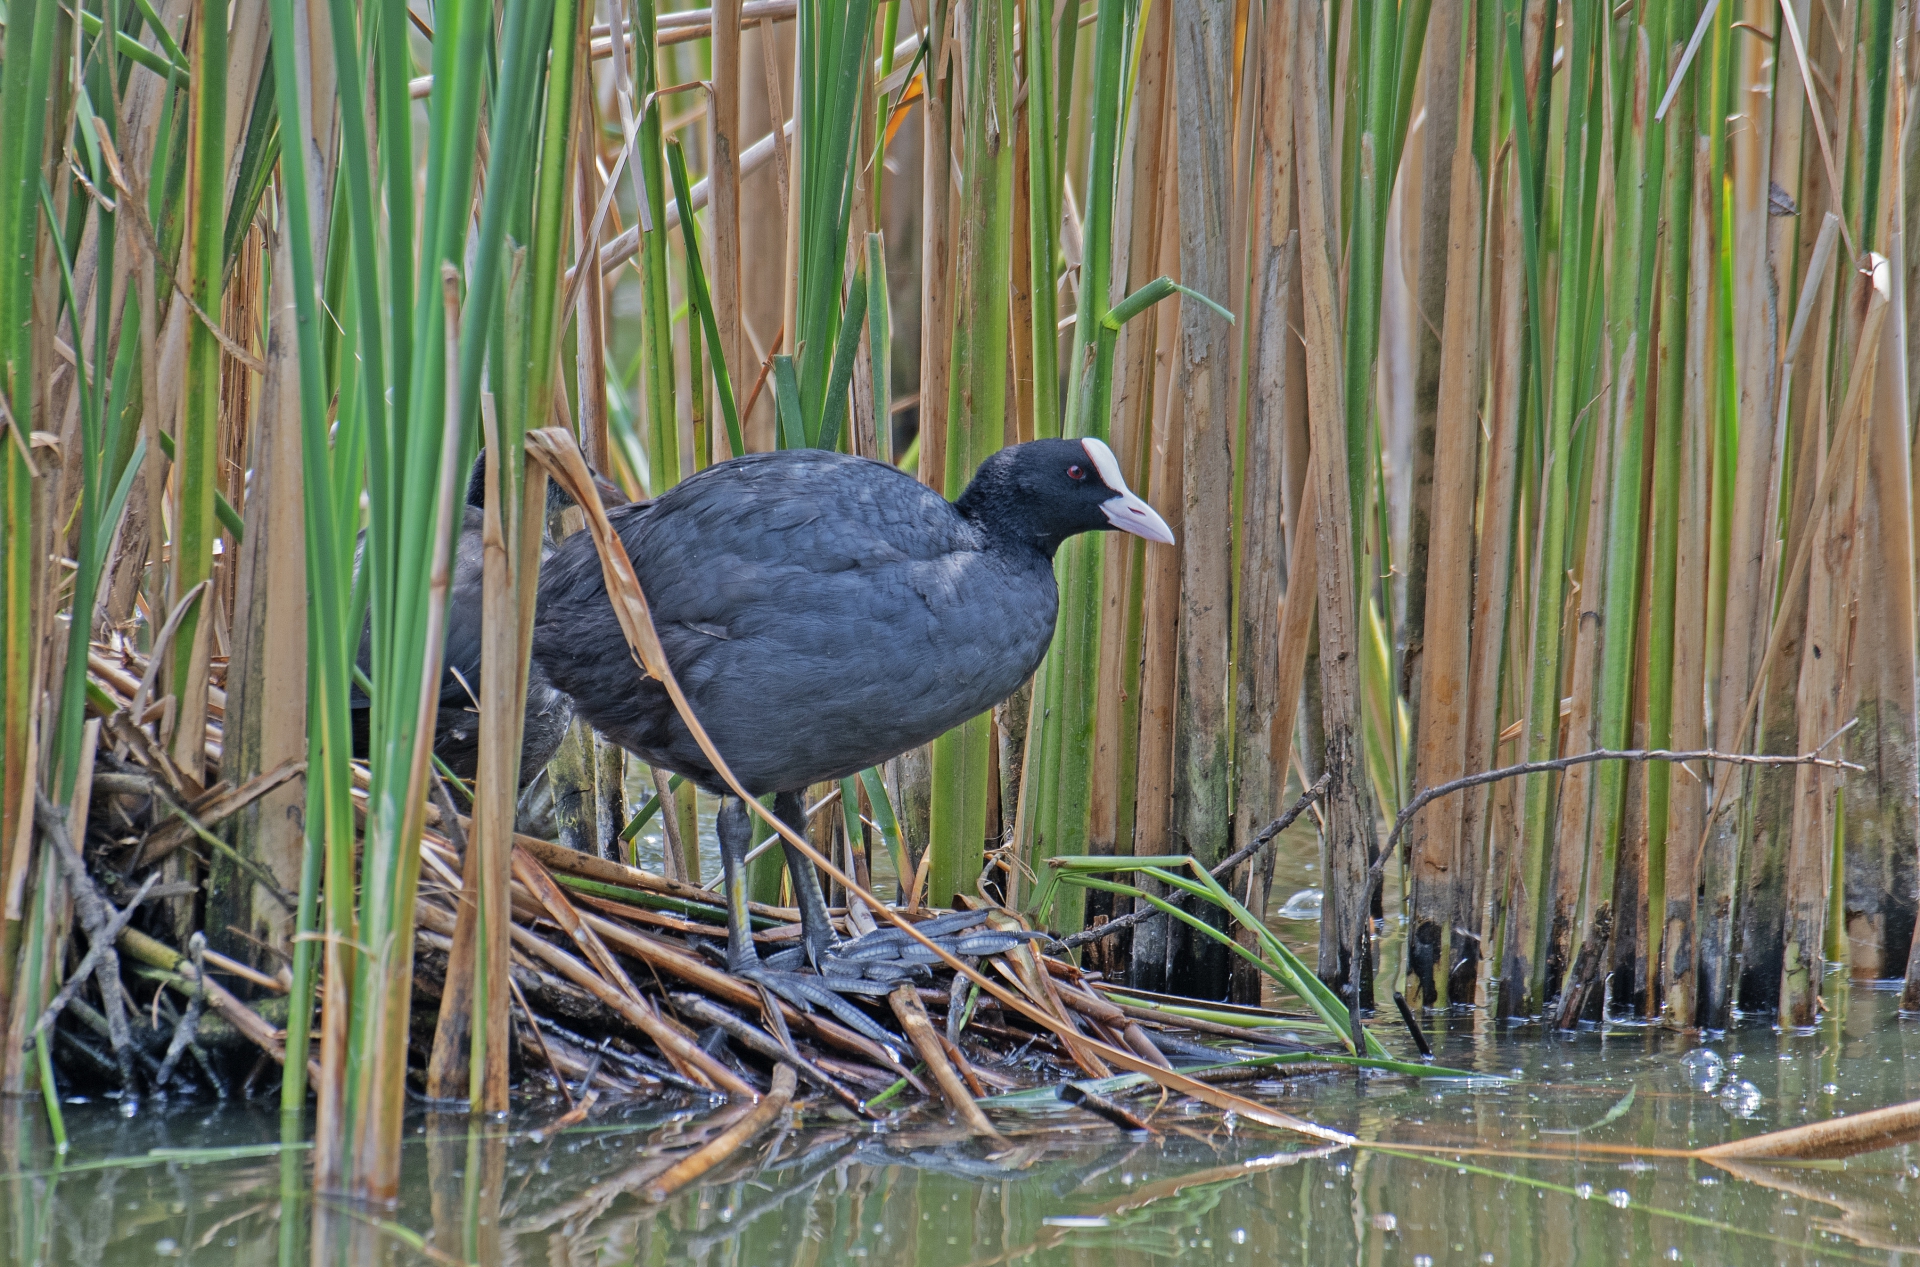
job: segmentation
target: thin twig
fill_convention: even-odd
[[[1789,766],[1810,765],[1828,769],[1864,772],[1864,766],[1841,759],[1819,757],[1817,752],[1797,755],[1768,755],[1729,753],[1709,749],[1685,751],[1650,749],[1619,750],[1598,749],[1553,759],[1521,763],[1472,774],[1422,791],[1401,810],[1371,871],[1377,879],[1411,817],[1431,802],[1452,793],[1524,775],[1565,770],[1573,766],[1608,760],[1639,762],[1661,761],[1679,763],[1703,761],[1752,766]]]
[[[130,1032],[125,1011],[115,939],[106,933],[118,912],[99,893],[68,833],[66,809],[55,805],[37,785],[34,790],[37,825],[57,857],[73,894],[75,910],[93,948],[101,950],[92,970],[100,988],[102,1009],[109,1024],[109,1036],[121,1073],[124,1093],[131,1095],[135,1091]]]
[[[140,905],[148,896],[160,877],[158,870],[151,873],[125,908],[117,913],[108,924],[101,940],[92,941],[85,956],[41,1015],[31,1033],[37,1035],[52,1025],[80,987],[93,972],[106,948],[111,947]]]
[[[1308,808],[1325,794],[1331,776],[1323,775],[1284,813],[1261,830],[1248,844],[1224,859],[1210,873],[1216,880],[1229,875],[1233,869],[1249,859],[1294,823]],[[1105,938],[1163,915],[1162,909],[1149,907],[1073,934],[1052,944],[1048,953],[1058,954]]]
[[[189,997],[187,1006],[174,1030],[167,1051],[156,1076],[155,1090],[165,1090],[180,1056],[197,1036],[198,1024],[204,1011],[206,994],[204,990],[195,990]],[[201,981],[206,979],[204,934],[196,930],[188,940],[188,954]]]

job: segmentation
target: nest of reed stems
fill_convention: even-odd
[[[883,1045],[819,1011],[801,1010],[724,971],[725,913],[715,892],[530,836],[515,836],[510,965],[515,1089],[522,1102],[560,1099],[576,1121],[594,1106],[664,1094],[745,1092],[783,1102],[782,1069],[798,1074],[799,1092],[842,1116],[877,1117],[924,1099],[942,1100],[975,1133],[995,1134],[976,1101],[1065,1085],[1070,1101],[1129,1130],[1146,1123],[1086,1079],[1112,1079],[1111,1090],[1154,1085],[1152,1076],[1119,1077],[1100,1050],[1128,1053],[1192,1087],[1338,1071],[1342,1052],[1309,1015],[1242,1007],[1211,1016],[1166,1011],[1180,1002],[1121,990],[1037,942],[976,962],[1032,1007],[1013,1009],[941,963],[886,997],[848,999],[893,1039]],[[95,643],[89,661],[88,715],[100,721],[79,825],[43,805],[40,825],[59,845],[77,826],[86,887],[75,907],[105,912],[100,924],[83,916],[68,940],[76,962],[109,932],[118,955],[119,999],[108,999],[97,964],[51,1007],[54,1064],[63,1089],[249,1097],[275,1089],[284,1052],[289,965],[269,973],[209,949],[199,933],[201,886],[181,864],[186,855],[238,857],[219,835],[226,820],[303,771],[290,763],[240,784],[200,785],[171,758],[172,698],[154,701],[148,661],[126,645]],[[416,925],[409,1086],[420,1094],[454,930],[469,820],[442,794],[428,807]],[[770,951],[800,935],[798,910],[752,903],[756,942]],[[224,698],[216,664],[205,739],[210,769],[221,758]],[[832,911],[838,933],[853,938],[876,924],[859,899]],[[366,780],[356,766],[356,808],[363,810]],[[264,871],[253,878],[289,904]],[[1206,1045],[1232,1038],[1237,1053]]]

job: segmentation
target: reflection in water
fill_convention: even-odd
[[[1516,1082],[1427,1082],[1344,1075],[1246,1085],[1244,1093],[1386,1146],[1375,1150],[1331,1149],[1173,1102],[1152,1116],[1157,1137],[1130,1135],[1067,1106],[995,1115],[1007,1139],[978,1143],[922,1108],[874,1126],[819,1108],[767,1134],[696,1188],[656,1207],[643,1194],[674,1157],[722,1131],[742,1109],[684,1095],[600,1108],[582,1126],[545,1134],[565,1106],[526,1103],[507,1124],[423,1112],[411,1122],[402,1204],[376,1212],[311,1198],[307,1147],[272,1114],[238,1106],[150,1105],[128,1120],[104,1102],[68,1108],[73,1149],[56,1168],[36,1102],[0,1104],[0,1262],[27,1264],[484,1264],[921,1265],[1225,1263],[1732,1263],[1897,1262],[1920,1251],[1920,1148],[1908,1146],[1839,1162],[1715,1168],[1670,1152],[1920,1096],[1920,1024],[1895,1017],[1893,996],[1832,979],[1825,992],[1840,1008],[1815,1034],[1779,1036],[1762,1024],[1707,1043],[1632,1027],[1545,1041],[1464,1016],[1433,1026],[1443,1063],[1520,1076]],[[1130,1103],[1142,1115],[1156,1106],[1149,1094]]]

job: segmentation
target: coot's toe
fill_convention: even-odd
[[[896,1046],[900,1040],[840,996],[841,991],[868,994],[887,994],[893,987],[885,984],[877,990],[840,990],[831,979],[820,975],[775,970],[756,961],[734,971],[742,979],[767,987],[770,992],[803,1011],[823,1011],[854,1031],[886,1047]]]

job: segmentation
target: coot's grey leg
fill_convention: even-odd
[[[800,850],[783,838],[782,842],[797,904],[802,916],[803,940],[808,960],[817,970],[825,954],[837,944],[815,866]],[[807,829],[803,798],[800,792],[783,792],[776,797],[773,814],[797,834],[804,835]]]
[[[745,859],[751,842],[751,818],[744,802],[737,797],[729,795],[723,799],[716,817],[716,829],[722,860],[727,911],[729,969],[736,974],[744,975],[760,966],[757,952],[751,937],[747,905],[747,880]]]

